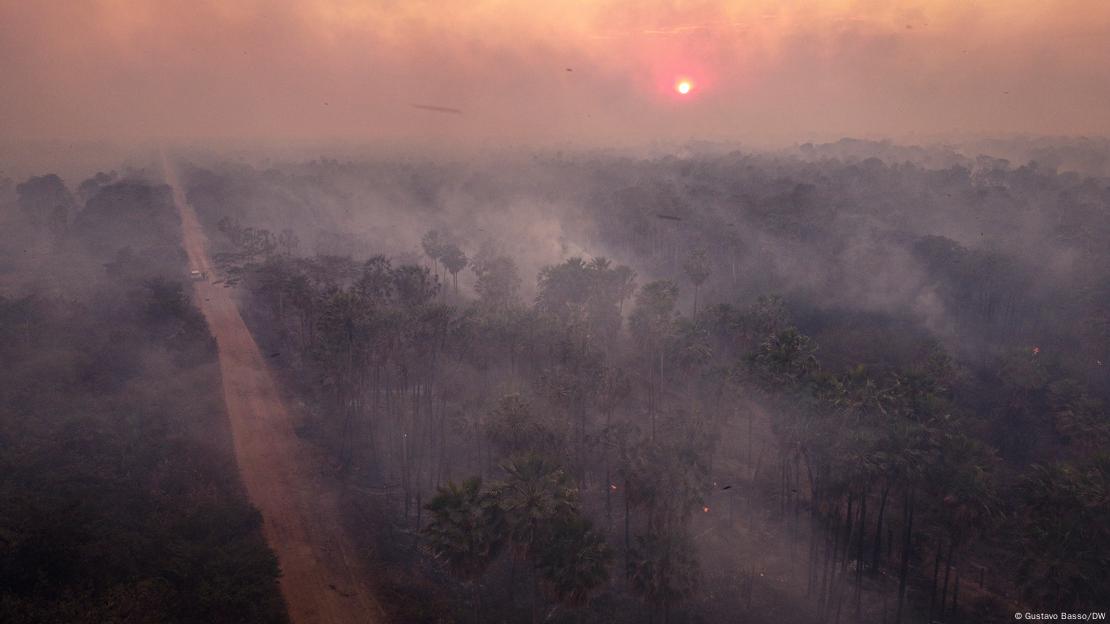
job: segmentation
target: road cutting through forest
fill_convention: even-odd
[[[385,614],[373,594],[370,575],[345,528],[339,511],[337,487],[322,476],[317,459],[295,433],[293,415],[285,404],[265,360],[241,316],[231,290],[205,279],[193,282],[197,302],[217,342],[226,410],[230,421],[238,467],[250,499],[262,514],[264,535],[277,556],[282,570],[280,585],[293,624],[348,624],[385,622]],[[207,240],[192,207],[188,203],[171,162],[162,154],[162,170],[181,218],[184,245],[191,270],[214,275],[206,244]]]

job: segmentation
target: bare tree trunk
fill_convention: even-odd
[[[751,612],[753,595],[755,572],[755,567],[753,563],[748,574],[748,581],[746,587],[746,609]]]
[[[866,536],[867,504],[868,493],[865,489],[861,498],[859,528],[857,539],[856,576],[855,601],[855,612],[857,621],[861,621],[862,611],[861,597],[863,577],[863,565]]]
[[[959,621],[958,610],[958,599],[960,584],[960,572],[959,559],[957,555],[955,584],[954,587],[952,604],[950,612],[954,620]]]
[[[945,572],[943,586],[941,593],[940,608],[940,617],[943,620],[947,603],[947,598],[949,582],[951,570],[952,559],[954,548],[954,540],[949,539],[949,547],[946,559],[945,560]]]
[[[901,624],[903,615],[909,567],[909,559],[912,546],[912,530],[914,511],[914,489],[912,485],[906,496],[904,506],[905,529],[902,550],[899,580],[898,599],[895,620],[895,624]]]
[[[482,605],[481,602],[481,576],[475,581],[474,593],[475,605],[475,620],[476,624],[480,624],[481,620]]]
[[[532,624],[538,624],[539,620],[538,601],[538,572],[537,567],[533,562],[532,569],[532,587],[531,608]]]
[[[786,460],[784,454],[780,459],[780,516],[785,519],[786,515],[787,498],[786,471]]]
[[[943,553],[943,541],[938,539],[934,561],[934,571],[930,595],[930,600],[928,614],[928,620],[930,623],[933,619],[936,597],[938,586],[940,564]]]
[[[837,551],[840,532],[840,502],[838,499],[836,508],[832,513],[833,525],[828,537],[826,544],[826,551],[823,576],[819,603],[826,606],[831,603],[829,602],[833,592],[832,586],[835,575],[835,570]]]
[[[630,504],[629,497],[630,493],[629,482],[626,478],[624,482],[625,491],[624,492],[624,504],[625,510],[624,517],[624,554],[625,576],[627,582],[630,578],[630,522],[629,518],[630,514]]]
[[[809,557],[807,575],[807,597],[812,596],[816,588],[818,580],[819,545],[818,536],[820,533],[817,511],[819,504],[819,497],[814,493],[811,503],[810,522],[810,538]]]
[[[606,509],[606,530],[607,534],[611,530],[612,520],[611,497],[613,486],[611,471],[610,453],[607,448],[604,454],[605,486],[606,497],[605,503]],[[607,442],[611,433],[611,410],[606,409],[606,420],[605,429]]]
[[[659,397],[658,397],[660,405],[662,404],[664,384],[664,354],[662,346],[660,346],[659,357]],[[654,438],[654,430],[653,432],[653,440]]]
[[[854,526],[853,517],[854,493],[849,489],[847,513],[845,517],[845,525],[844,548],[841,563],[841,574],[846,573],[848,564],[850,547]]]
[[[754,410],[749,406],[748,412],[749,416],[748,421],[748,465],[752,466],[754,462],[753,451],[752,453],[753,437],[753,420]]]
[[[872,554],[871,571],[875,575],[878,571],[881,551],[883,523],[888,494],[890,489],[890,483],[884,485],[880,499],[880,506],[876,524],[874,545]]]

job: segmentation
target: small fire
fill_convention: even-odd
[[[705,513],[709,513],[710,509],[710,507],[708,506],[703,506],[703,512]]]
[[[611,485],[609,486],[612,491],[616,491],[617,489],[617,485],[613,484],[609,484]]]

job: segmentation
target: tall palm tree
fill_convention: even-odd
[[[616,438],[612,420],[613,413],[630,395],[632,390],[631,381],[622,368],[605,368],[602,375],[596,399],[599,407],[605,418],[605,422],[602,437],[605,479],[604,484],[606,495],[606,531],[611,530],[611,497],[615,486],[612,473],[611,464],[613,452],[619,448]]]
[[[422,247],[426,255],[433,261],[433,266],[438,276],[438,261],[442,258],[445,247],[447,243],[447,238],[438,231],[433,229],[425,233],[421,240]]]
[[[538,622],[538,557],[548,536],[552,533],[556,522],[577,514],[577,492],[567,474],[556,464],[535,453],[529,453],[509,460],[501,466],[507,474],[506,480],[497,486],[495,492],[507,523],[508,534],[519,555],[532,563],[532,622]]]
[[[603,534],[593,530],[592,523],[586,518],[576,514],[554,522],[542,551],[538,557],[538,568],[555,595],[559,600],[575,606],[587,605],[591,593],[605,584],[608,579],[608,570],[613,558],[612,549],[606,544]]]
[[[691,251],[683,265],[683,269],[694,286],[694,297],[692,318],[697,319],[698,297],[700,286],[707,280],[711,273],[707,250],[703,247],[698,247]]]
[[[457,278],[458,274],[468,265],[469,261],[465,253],[456,244],[451,243],[444,246],[441,250],[440,260],[448,272],[452,275],[453,279],[455,294],[458,295],[458,283]]]
[[[439,488],[437,494],[425,507],[432,515],[432,519],[423,530],[425,550],[437,560],[445,564],[452,574],[473,586],[476,621],[481,619],[481,577],[500,552],[507,538],[504,516],[493,494],[482,489],[482,479],[475,477],[465,481],[460,485],[450,482],[444,487]]]
[[[693,595],[700,578],[700,573],[693,542],[687,534],[677,532],[653,533],[636,536],[631,565],[631,589],[641,596],[650,607],[662,610],[664,624],[668,622],[671,607]]]
[[[944,581],[939,604],[939,615],[943,620],[946,610],[950,573],[955,561],[957,571],[962,548],[976,536],[988,530],[999,515],[1001,504],[997,498],[991,472],[992,465],[995,459],[993,450],[964,435],[957,434],[944,436],[941,440],[937,460],[930,473],[930,483],[935,499],[941,501],[940,524],[948,539],[949,550],[945,565]],[[954,590],[952,603],[954,608],[958,597]]]
[[[533,410],[527,400],[519,394],[508,394],[499,399],[496,406],[488,413],[486,432],[487,441],[504,456],[515,456],[533,449],[543,449],[549,453],[558,453],[565,447],[567,433],[558,427],[559,423],[544,419],[541,414]]]
[[[1022,539],[1024,552],[1018,571],[1018,579],[1025,598],[1034,604],[1050,606],[1055,609],[1076,609],[1085,604],[1093,604],[1110,592],[1110,525],[1106,521],[1110,508],[1110,455],[1103,453],[1085,462],[1075,465],[1062,463],[1033,466],[1021,485]]]
[[[634,294],[636,289],[636,272],[623,264],[614,269],[614,275],[613,280],[618,300],[618,312],[623,318],[623,310],[624,302]]]
[[[635,308],[630,317],[630,327],[634,337],[648,359],[647,364],[649,383],[658,397],[662,398],[664,383],[664,356],[675,331],[675,317],[674,306],[678,296],[678,287],[671,281],[655,281],[645,285],[637,294]],[[650,364],[653,360],[658,362],[658,384],[651,384],[652,371],[654,366]],[[649,402],[653,438],[655,433],[655,423],[656,411],[653,402]]]

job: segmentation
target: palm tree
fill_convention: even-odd
[[[416,308],[427,304],[433,300],[440,291],[440,282],[431,276],[427,268],[413,265],[403,265],[389,270],[393,288],[392,292],[398,303],[411,308]]]
[[[465,253],[453,242],[444,246],[441,250],[440,259],[447,271],[452,274],[454,286],[455,294],[458,295],[458,286],[457,275],[461,271],[468,265],[468,259]]]
[[[438,275],[438,261],[442,258],[447,241],[446,237],[442,235],[439,231],[433,229],[428,231],[421,239],[421,244],[424,251],[427,256],[432,259],[434,268]]]
[[[635,283],[636,277],[636,272],[623,264],[614,269],[613,281],[616,289],[616,294],[618,298],[618,312],[623,318],[623,307],[625,300],[629,299],[635,293],[636,287]]]
[[[606,493],[606,531],[610,530],[612,517],[611,508],[611,498],[614,487],[612,480],[611,460],[612,452],[619,448],[615,440],[612,416],[614,412],[630,395],[632,390],[631,381],[622,368],[605,368],[600,381],[600,385],[596,400],[601,411],[605,416],[602,442],[605,447],[603,452],[605,477],[604,485]]]
[[[652,497],[651,483],[644,478],[647,464],[646,450],[647,446],[635,424],[623,423],[613,431],[617,461],[616,473],[623,487],[624,519],[623,535],[625,578],[629,578],[631,574],[631,547],[630,520],[631,510],[643,504]],[[609,484],[611,490],[614,484]]]
[[[749,358],[749,363],[758,381],[766,387],[774,389],[799,381],[815,372],[819,367],[815,354],[818,348],[809,337],[790,327],[768,337]]]
[[[613,267],[612,262],[605,257],[595,257],[588,262],[580,257],[573,257],[560,264],[544,267],[538,276],[536,304],[536,310],[555,319],[560,327],[579,331],[585,340],[599,340],[607,346],[616,338],[621,326],[622,300],[628,296],[631,281],[636,274],[624,266]]]
[[[538,622],[538,558],[548,537],[553,531],[558,521],[577,514],[577,492],[567,474],[556,464],[534,453],[514,457],[501,466],[508,476],[495,490],[501,508],[505,515],[509,536],[521,556],[532,563],[533,571],[532,604],[532,623]]]
[[[1018,579],[1025,598],[1034,604],[1050,606],[1056,610],[1076,609],[1085,604],[1095,604],[1110,591],[1110,566],[1105,565],[1110,558],[1110,525],[1106,521],[1110,508],[1110,456],[1104,453],[1078,465],[1063,464],[1035,465],[1020,486],[1023,498],[1021,507],[1023,554],[1018,571]]]
[[[613,551],[605,542],[604,536],[593,529],[591,521],[577,514],[556,520],[538,558],[538,568],[558,599],[575,606],[582,606],[587,604],[591,592],[604,585],[608,579],[608,570],[613,558]]]
[[[956,434],[942,437],[936,463],[930,475],[930,483],[935,492],[935,496],[943,505],[940,518],[941,526],[947,535],[949,547],[939,605],[941,619],[945,617],[950,574],[955,556],[958,577],[959,572],[958,562],[962,547],[977,535],[989,529],[993,520],[998,516],[1001,505],[996,496],[990,470],[995,458],[992,450],[964,435]],[[952,610],[954,610],[959,596],[953,591]],[[930,599],[930,612],[935,603]]]
[[[486,437],[493,446],[505,456],[513,456],[524,453],[532,449],[544,449],[548,452],[557,452],[565,446],[565,433],[552,426],[557,423],[548,423],[532,410],[528,402],[518,394],[509,394],[500,398],[496,406],[489,412],[486,429]]]
[[[354,407],[357,403],[356,392],[360,365],[365,359],[373,315],[356,291],[340,291],[333,293],[324,303],[317,324],[319,339],[315,352],[326,373],[325,384],[332,386],[336,411],[341,416],[340,429],[335,431],[344,468],[353,460],[352,431],[354,424]]]
[[[674,332],[675,326],[674,306],[678,296],[678,287],[671,281],[654,281],[641,288],[636,298],[636,306],[630,317],[630,325],[634,337],[642,347],[645,355],[658,362],[658,385],[654,388],[658,396],[662,397],[664,375],[663,368],[665,352]],[[651,403],[652,436],[655,432],[655,406]],[[649,364],[647,368],[652,371],[653,366]]]
[[[496,310],[504,310],[512,308],[518,305],[518,294],[521,282],[517,265],[511,257],[500,255],[485,259],[480,252],[470,265],[476,277],[475,290],[479,296],[482,303],[487,309]]]
[[[423,529],[425,550],[437,560],[445,564],[452,574],[473,585],[476,622],[481,620],[481,577],[503,547],[507,536],[503,514],[495,498],[490,492],[482,490],[482,480],[478,477],[466,480],[460,485],[450,482],[444,487],[439,488],[437,494],[425,507],[433,515],[430,523]]]
[[[696,319],[697,315],[697,306],[700,287],[708,278],[711,272],[707,251],[703,246],[693,249],[683,265],[683,269],[695,287],[692,318]]]
[[[535,306],[537,310],[557,321],[560,326],[570,327],[582,325],[586,320],[586,308],[593,286],[594,271],[590,270],[589,264],[582,257],[572,257],[560,264],[543,267],[537,278],[537,292]]]
[[[677,532],[658,533],[636,536],[631,563],[631,589],[644,599],[647,604],[656,609],[662,609],[664,624],[669,620],[670,608],[693,595],[700,578],[699,568],[692,540],[685,533]]]

